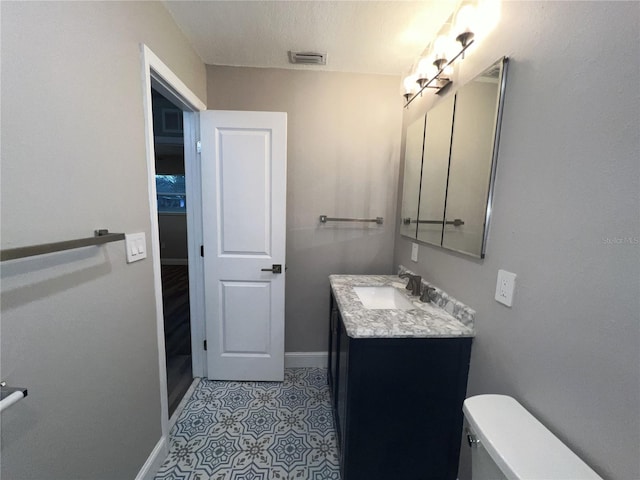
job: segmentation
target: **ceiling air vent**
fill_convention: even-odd
[[[312,52],[299,52],[289,51],[288,54],[290,63],[295,64],[320,65],[326,65],[326,61],[327,55],[322,53]]]

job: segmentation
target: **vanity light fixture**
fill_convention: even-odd
[[[418,63],[416,75],[417,75],[417,82],[420,88],[424,88],[430,79],[437,75],[438,71],[437,67],[433,63],[432,58],[427,56],[420,59]]]
[[[446,65],[449,63],[449,58],[452,58],[450,53],[452,49],[449,35],[445,33],[441,33],[436,39],[433,44],[433,53],[434,57],[433,64],[439,72]]]
[[[467,4],[462,6],[456,14],[455,27],[455,31],[457,32],[456,41],[460,43],[463,48],[474,38],[474,28],[473,26],[475,18],[475,8],[472,4]]]
[[[407,102],[418,93],[418,80],[416,75],[410,75],[405,77],[403,83],[404,96]]]
[[[443,69],[441,72],[435,64],[432,56],[428,56],[422,58],[418,63],[418,67],[414,76],[420,89],[427,88],[435,89],[439,91],[441,90],[450,83],[449,76],[451,73],[451,69]],[[430,80],[435,79],[435,82]]]
[[[436,93],[441,93],[442,89],[451,83],[450,77],[453,70],[453,64],[459,59],[464,59],[465,52],[471,47],[478,38],[479,29],[477,24],[486,23],[486,27],[482,33],[487,33],[495,24],[499,15],[499,6],[500,0],[477,0],[469,1],[465,0],[441,28],[436,38],[426,50],[426,54],[415,64],[415,69],[403,79],[403,95],[406,107],[427,88],[436,90]]]

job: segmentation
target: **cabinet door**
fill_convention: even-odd
[[[338,443],[340,450],[340,455],[341,465],[344,465],[344,460],[346,452],[346,436],[348,408],[347,398],[348,394],[348,383],[349,351],[350,341],[343,324],[339,313],[337,314],[338,320],[339,341],[338,348],[339,350],[338,363],[337,403],[336,407]]]
[[[333,296],[331,293],[330,313],[329,332],[328,371],[328,379],[331,397],[332,410],[337,410],[338,376],[339,332],[338,323],[339,325],[339,314],[337,305]]]
[[[368,339],[348,339],[348,391],[344,392],[346,402],[340,403],[339,414],[344,441],[341,451],[342,480],[456,480],[462,421],[462,404],[465,394],[471,339],[406,338],[386,339],[372,338]]]

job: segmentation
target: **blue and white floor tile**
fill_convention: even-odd
[[[333,421],[326,378],[326,369],[313,368],[286,369],[284,382],[230,382],[201,380],[170,433],[170,453],[156,476],[156,480],[340,480]]]

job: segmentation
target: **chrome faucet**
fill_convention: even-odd
[[[420,301],[425,303],[429,303],[433,301],[435,297],[436,288],[432,287],[426,287],[423,291],[420,297]]]
[[[399,275],[400,278],[408,278],[408,282],[406,288],[406,289],[411,291],[411,294],[416,296],[420,295],[421,291],[421,275],[415,275],[408,273],[404,273]]]

